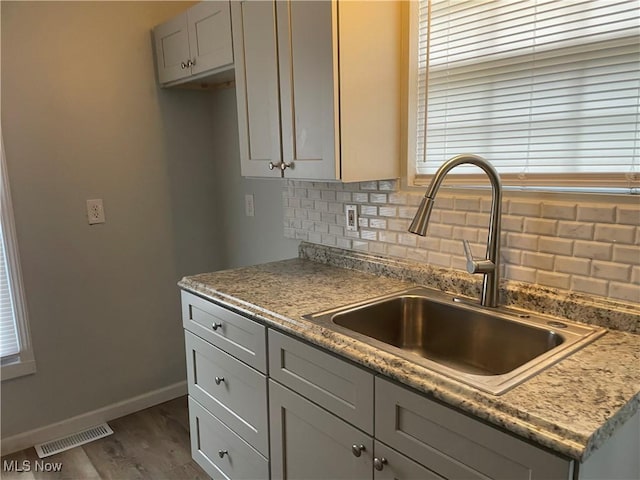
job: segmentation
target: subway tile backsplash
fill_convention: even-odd
[[[427,234],[424,238],[408,233],[407,229],[423,193],[399,191],[397,181],[366,182],[346,184],[289,180],[283,193],[285,236],[324,245],[407,259],[440,267],[464,270],[466,264],[461,240],[468,239],[476,256],[484,256],[491,197],[439,192]],[[507,193],[503,202],[501,259],[503,279],[640,303],[640,207],[625,205],[616,206],[578,202],[556,202],[509,198]],[[347,204],[354,204],[358,206],[359,226],[358,232],[346,231],[344,211]]]

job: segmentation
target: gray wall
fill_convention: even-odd
[[[211,94],[187,91],[162,91],[156,86],[149,29],[189,6],[179,2],[1,2],[2,37],[2,124],[37,370],[34,375],[2,382],[2,437],[11,436],[184,380],[185,370],[177,281],[186,274],[218,269],[224,265],[219,210],[217,169],[213,156]],[[85,199],[104,198],[107,224],[88,226],[85,214]]]
[[[225,256],[225,267],[234,267],[262,263],[275,260],[296,257],[298,240],[284,238],[283,190],[286,184],[284,179],[249,179],[241,177],[240,170],[235,88],[216,91],[213,97],[213,139],[216,162],[218,187],[221,201],[219,211],[222,245]],[[245,216],[244,202],[245,194],[254,194],[255,217]]]

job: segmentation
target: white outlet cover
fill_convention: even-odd
[[[89,225],[105,223],[105,217],[103,203],[102,199],[88,199],[86,202],[87,212],[87,216]]]
[[[356,205],[345,205],[345,213],[346,231],[358,231],[358,214]]]

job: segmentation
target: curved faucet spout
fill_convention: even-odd
[[[471,256],[469,247],[465,247],[468,263],[468,270],[472,273],[483,273],[484,277],[483,281],[481,301],[482,306],[494,307],[498,306],[499,268],[500,242],[502,193],[502,184],[498,173],[492,165],[481,156],[469,154],[462,154],[447,160],[436,172],[429,186],[409,228],[410,232],[420,235],[425,236],[436,195],[446,175],[455,167],[464,164],[472,164],[482,169],[490,180],[492,192],[491,212],[487,243],[486,259],[476,263]]]

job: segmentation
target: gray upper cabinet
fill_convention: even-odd
[[[159,82],[164,86],[170,86],[205,78],[233,68],[233,50],[231,32],[230,5],[229,1],[204,1],[193,6],[185,12],[154,28],[153,32],[154,38],[157,70]]]
[[[284,176],[288,178],[353,181],[396,178],[399,174],[400,136],[401,2],[340,2],[333,1],[276,2],[245,1],[232,3],[232,19],[236,57],[236,85],[242,174],[246,176]]]

